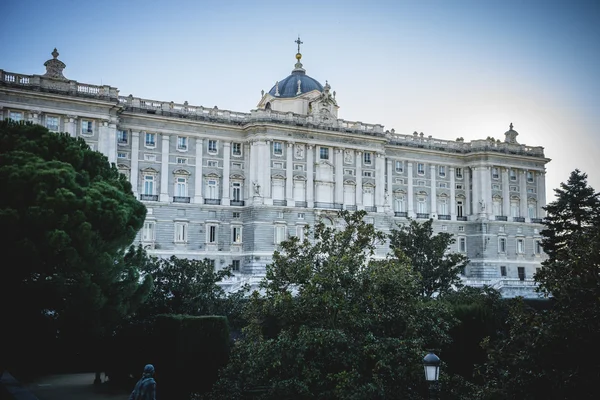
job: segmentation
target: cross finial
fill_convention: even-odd
[[[300,45],[304,43],[301,41],[299,35],[298,38],[295,42],[296,44],[297,42],[298,50],[297,52],[300,53]]]
[[[510,130],[513,130],[513,126],[512,121],[509,126]]]

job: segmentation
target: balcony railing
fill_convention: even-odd
[[[140,200],[143,201],[158,201],[159,197],[158,195],[154,195],[142,194],[140,196]]]
[[[438,216],[438,220],[451,220],[451,216],[450,215],[440,214]]]
[[[499,215],[495,216],[495,220],[498,221],[508,221],[507,216],[497,216]]]
[[[338,210],[342,210],[343,209],[343,205],[338,203],[337,203],[315,202],[314,205],[315,208],[334,209]]]
[[[540,224],[543,223],[543,219],[541,218],[531,218],[531,223],[536,223]]]
[[[467,217],[465,216],[457,216],[457,221],[467,221]]]
[[[345,209],[349,211],[355,211],[357,210],[357,206],[355,205],[345,205]]]
[[[273,200],[273,205],[276,206],[287,206],[287,201],[285,200]]]
[[[364,207],[365,211],[370,212],[376,212],[377,210],[376,206],[366,206]]]
[[[173,198],[173,202],[176,203],[190,203],[190,197],[180,196],[174,196]]]
[[[429,219],[429,213],[417,213],[416,216],[417,219]]]
[[[205,197],[204,202],[204,204],[209,205],[221,205],[221,199],[206,199]]]
[[[230,203],[231,206],[243,206],[245,205],[245,201],[237,200],[231,200]]]
[[[525,222],[525,217],[513,217],[513,222]]]
[[[404,218],[408,217],[408,213],[406,212],[394,212],[394,216],[397,217],[404,217]]]
[[[305,201],[295,201],[295,207],[299,207],[306,208],[307,206],[307,202]]]

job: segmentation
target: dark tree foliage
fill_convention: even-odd
[[[557,198],[546,207],[547,216],[543,223],[547,226],[542,232],[544,249],[548,256],[535,276],[541,292],[551,297],[551,307],[546,310],[537,311],[518,305],[512,309],[509,320],[509,330],[503,340],[488,343],[489,358],[487,368],[488,387],[502,398],[539,399],[588,399],[597,398],[597,383],[600,379],[600,352],[597,342],[600,329],[600,202],[598,194],[587,184],[587,175],[575,169],[571,174],[567,183],[562,183],[560,189],[555,190]]]
[[[300,399],[421,399],[424,390],[422,360],[427,348],[438,348],[449,340],[448,331],[455,322],[445,304],[420,297],[416,289],[418,281],[405,258],[373,259],[375,248],[384,242],[386,236],[363,221],[366,213],[361,211],[355,213],[341,212],[339,217],[344,229],[338,229],[319,223],[314,227],[314,241],[307,238],[301,242],[295,237],[281,244],[281,249],[275,252],[260,293],[254,292],[247,308],[245,336],[233,346],[230,360],[212,394],[213,398],[232,399],[253,397],[265,399],[293,398]],[[276,325],[275,329],[264,329],[267,324]]]
[[[84,140],[73,138],[66,134],[54,134],[42,126],[4,121],[0,125],[0,184],[3,194],[0,198],[0,224],[5,234],[0,246],[4,259],[0,284],[0,301],[5,307],[4,315],[10,315],[15,327],[35,336],[35,327],[26,328],[34,320],[52,318],[61,334],[67,334],[67,328],[89,333],[101,334],[116,317],[125,315],[141,300],[151,284],[148,280],[145,286],[140,286],[137,268],[124,261],[124,251],[133,241],[145,218],[146,208],[133,197],[130,182],[101,154],[90,150]]]
[[[421,295],[429,298],[435,295],[443,295],[452,291],[461,286],[460,272],[468,262],[467,256],[458,253],[448,252],[449,246],[456,242],[451,233],[443,232],[433,235],[433,220],[431,219],[422,224],[412,219],[409,223],[391,231],[390,237],[390,248],[398,258],[407,257],[414,272],[419,275],[419,281],[418,290]]]

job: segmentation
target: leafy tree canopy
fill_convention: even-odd
[[[399,226],[399,228],[393,230],[389,236],[390,240],[390,247],[394,254],[400,259],[407,257],[413,270],[419,277],[418,291],[422,296],[427,297],[452,293],[455,289],[461,287],[460,272],[469,261],[465,255],[448,251],[449,246],[456,242],[451,233],[443,232],[433,235],[433,220],[431,219],[423,223],[413,220],[409,220],[408,224]]]
[[[151,284],[150,279],[140,288],[138,270],[126,261],[125,252],[143,223],[146,212],[144,205],[137,201],[132,194],[130,182],[101,154],[90,150],[84,140],[50,132],[46,128],[36,125],[2,121],[0,125],[0,182],[4,195],[0,197],[0,225],[7,234],[0,244],[0,250],[5,258],[0,281],[0,299],[4,305],[11,304],[10,311],[23,320],[41,315],[54,316],[57,321],[70,321],[70,326],[102,326],[104,316],[129,312],[134,302],[140,300]]]
[[[239,398],[256,390],[262,391],[262,398],[312,398],[335,399],[420,398],[423,387],[422,359],[428,347],[438,348],[449,340],[448,331],[455,322],[448,307],[442,303],[425,299],[417,294],[418,279],[405,257],[374,260],[374,250],[387,238],[370,224],[363,222],[366,212],[360,211],[355,213],[341,212],[339,217],[344,227],[339,229],[318,222],[314,229],[314,240],[291,238],[281,244],[281,249],[275,252],[260,293],[254,291],[247,309],[246,336],[234,345],[230,362],[223,372],[213,394],[214,398]]]

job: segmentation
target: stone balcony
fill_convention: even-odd
[[[42,92],[59,94],[78,97],[93,98],[101,100],[114,101],[118,101],[119,96],[118,89],[107,85],[95,85],[79,83],[73,80],[51,78],[38,75],[26,75],[8,72],[0,69],[0,86],[9,87]]]

